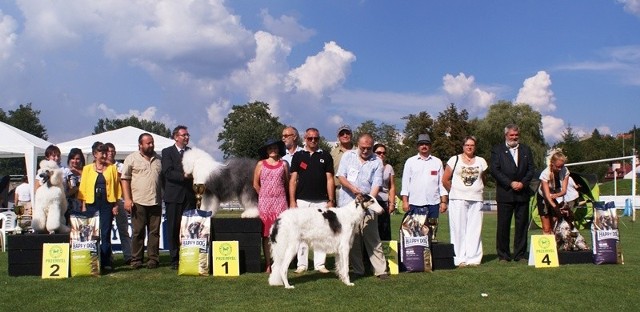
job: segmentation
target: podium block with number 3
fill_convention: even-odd
[[[69,278],[69,243],[44,243],[43,246],[42,271],[42,279],[50,279]]]
[[[558,267],[559,265],[557,249],[556,243],[554,235],[532,235],[531,238],[530,253],[530,257],[529,261],[531,265],[531,260],[533,260],[536,268],[543,268]]]
[[[212,244],[213,272],[213,276],[239,276],[240,272],[239,245],[238,241],[213,241]]]

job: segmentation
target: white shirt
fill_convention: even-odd
[[[484,171],[488,168],[486,161],[481,157],[475,155],[473,164],[467,164],[462,161],[462,155],[452,156],[446,164],[453,169],[452,178],[452,183],[448,198],[453,199],[475,201],[482,201],[484,185],[481,176]]]
[[[564,201],[566,202],[570,202],[578,198],[579,197],[579,193],[577,189],[576,184],[572,177],[569,177],[567,190],[564,197]]]
[[[409,204],[419,206],[440,204],[440,197],[448,194],[442,183],[442,176],[444,171],[442,161],[437,157],[430,155],[426,158],[422,158],[419,154],[409,158],[405,163],[403,172],[401,196],[408,196]]]
[[[31,201],[31,196],[30,192],[31,188],[30,184],[26,183],[21,184],[15,188],[15,192],[18,196],[18,200],[22,202],[27,202]]]
[[[300,146],[296,146],[296,148],[294,152],[292,153],[290,153],[289,149],[287,149],[285,148],[286,153],[285,154],[282,158],[282,160],[286,161],[289,166],[291,165],[291,161],[294,154],[299,151],[303,150]]]

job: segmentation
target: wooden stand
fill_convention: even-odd
[[[41,276],[42,272],[43,243],[69,243],[69,234],[20,234],[18,235],[8,235],[7,244],[8,242],[8,274],[11,276]]]
[[[213,230],[212,240],[217,241],[238,241],[240,254],[240,273],[248,272],[253,273],[258,273],[263,271],[261,260],[262,236],[262,224],[260,218],[212,218],[212,232]]]

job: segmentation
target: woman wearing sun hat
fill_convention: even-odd
[[[289,173],[288,164],[280,158],[285,155],[285,143],[281,140],[270,140],[258,150],[259,155],[261,159],[257,164],[254,173],[253,185],[258,195],[258,205],[259,213],[263,226],[262,241],[266,264],[266,271],[270,273],[271,259],[270,255],[269,232],[271,227],[281,212],[287,209],[288,205],[286,195],[288,191]]]

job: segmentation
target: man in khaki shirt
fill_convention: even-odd
[[[149,234],[147,245],[148,260],[147,267],[154,270],[159,264],[159,244],[162,209],[161,205],[162,197],[161,178],[161,158],[154,150],[154,140],[151,134],[143,133],[138,137],[139,151],[132,153],[125,158],[121,180],[124,199],[124,207],[131,215],[133,231],[132,240],[132,258],[131,267],[137,269],[142,267],[144,256],[144,243],[147,230]]]

